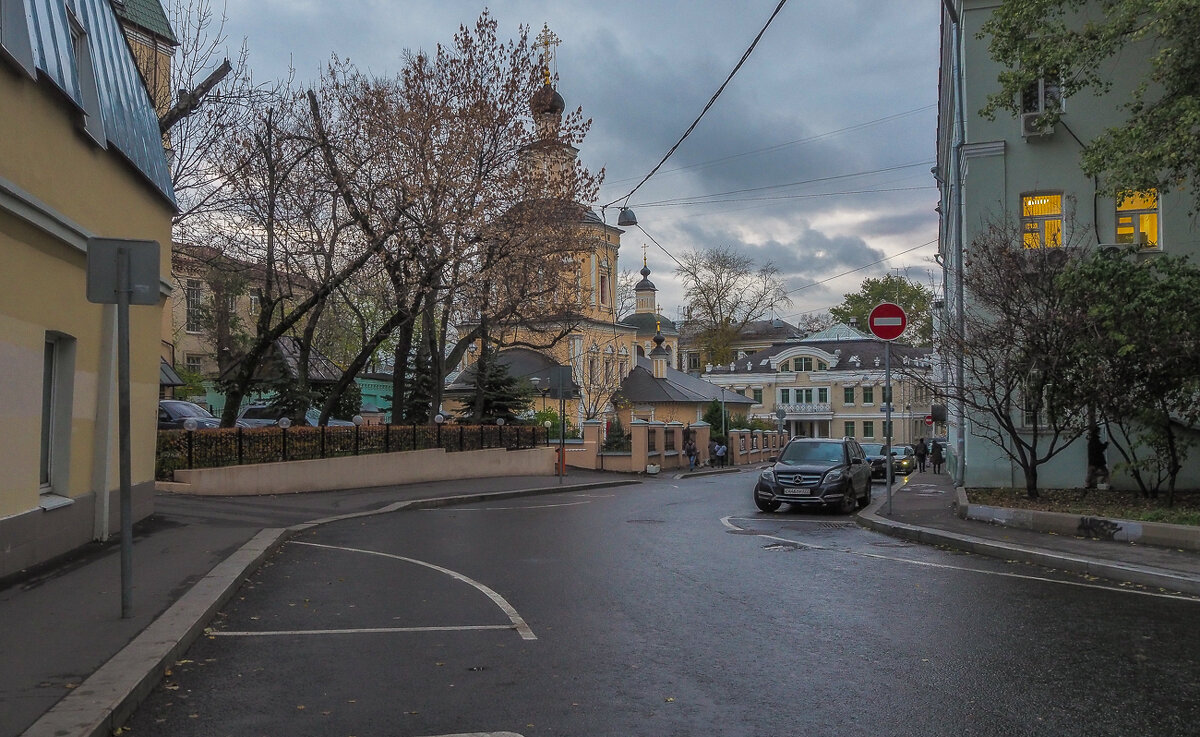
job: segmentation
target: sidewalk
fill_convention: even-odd
[[[289,535],[316,522],[418,506],[435,506],[492,498],[636,484],[637,476],[572,469],[561,485],[556,477],[521,477],[447,482],[335,492],[255,497],[195,497],[158,495],[155,515],[135,529],[133,568],[133,618],[121,620],[119,548],[114,544],[92,546],[74,558],[5,582],[0,590],[0,737],[108,737],[161,678],[163,671],[177,660],[247,575]],[[954,511],[955,492],[948,474],[917,473],[897,481],[890,509],[881,485],[875,488],[875,500],[857,516],[861,524],[897,537],[1107,578],[1112,580],[1200,596],[1200,554],[1119,542],[1094,540],[1015,529],[958,518]],[[698,470],[678,477],[739,472],[741,468]]]
[[[1171,592],[1200,596],[1200,553],[1166,548],[1019,529],[959,518],[955,512],[956,491],[949,474],[913,473],[896,481],[890,508],[882,487],[877,487],[875,500],[857,516],[865,526],[893,536],[931,545],[943,545],[984,555],[1045,566]]]
[[[108,737],[198,635],[209,620],[259,562],[291,534],[313,521],[415,506],[429,506],[491,498],[636,484],[638,477],[572,469],[560,484],[558,477],[510,477],[331,492],[253,497],[221,497],[155,496],[155,514],[135,527],[133,554],[133,617],[122,620],[119,546],[115,543],[90,545],[76,555],[0,583],[0,736]]]

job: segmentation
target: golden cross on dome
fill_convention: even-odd
[[[561,39],[548,28],[548,24],[544,24],[543,29],[536,38],[537,44],[543,48],[542,57],[543,64],[542,68],[544,81],[547,85],[551,84],[552,74],[552,67],[556,67],[555,60],[555,48],[562,43]]]
[[[643,242],[643,263],[644,267],[648,267],[647,260],[647,245]]]

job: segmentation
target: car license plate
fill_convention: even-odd
[[[811,495],[811,489],[791,487],[785,487],[783,491],[785,495],[800,495],[807,496]]]

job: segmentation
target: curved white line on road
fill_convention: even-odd
[[[450,507],[430,508],[422,511],[456,511],[515,511],[533,509],[541,509],[574,506],[590,504],[590,501],[573,502],[552,504],[534,505],[515,507]]]
[[[1080,582],[1064,581],[1042,577],[1016,573],[997,571],[988,571],[961,566],[914,560],[865,551],[845,550],[816,545],[751,531],[733,524],[731,520],[740,518],[731,515],[721,518],[721,523],[728,529],[741,532],[750,532],[755,536],[808,549],[838,552],[868,558],[891,561],[930,568],[952,570],[1071,586],[1093,589],[1110,592],[1118,592],[1198,603],[1200,600],[1192,597],[1117,587],[1110,587]]]
[[[461,573],[430,563],[402,556],[382,552],[299,541],[288,541],[293,544],[378,556],[406,562],[436,570],[464,583],[471,585],[490,599],[506,614],[521,637],[526,640],[536,640],[537,638],[523,618],[519,614],[501,595],[489,587]]]

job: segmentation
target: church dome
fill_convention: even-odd
[[[560,115],[565,111],[565,99],[547,82],[532,98],[530,104],[531,111],[535,117],[547,114]]]

